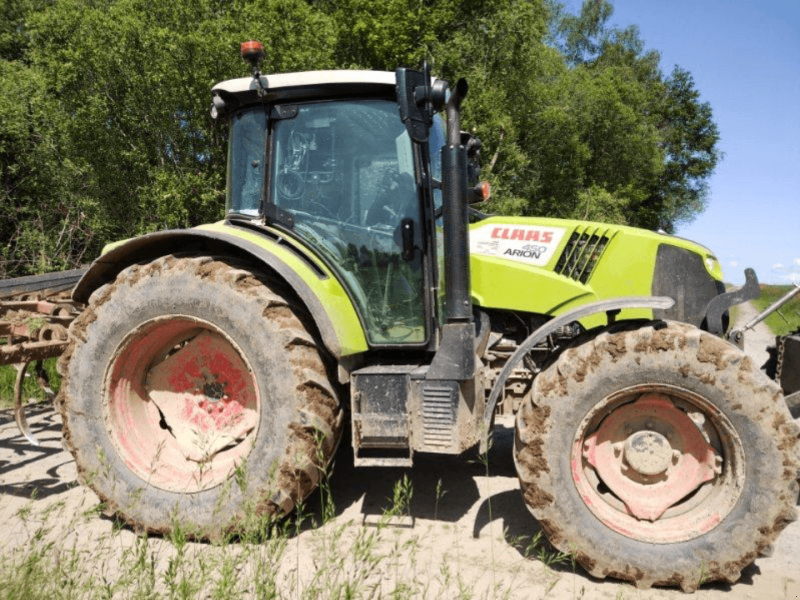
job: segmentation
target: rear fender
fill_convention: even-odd
[[[93,292],[101,286],[114,280],[121,271],[131,265],[151,261],[164,255],[194,253],[203,255],[235,257],[270,273],[285,282],[298,296],[313,318],[326,348],[337,359],[368,350],[368,346],[357,314],[347,295],[336,278],[310,257],[293,247],[251,232],[221,224],[216,224],[190,230],[168,230],[145,235],[118,245],[95,261],[74,288],[72,296],[77,301],[86,303]]]

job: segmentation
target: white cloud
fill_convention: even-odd
[[[785,279],[791,282],[800,282],[800,273],[790,273],[790,274],[782,276],[781,275],[781,279]]]
[[[800,267],[800,258],[795,258],[793,262],[794,262],[794,265]]]
[[[785,268],[783,264],[779,263],[775,263],[772,267],[772,270],[782,270]]]
[[[738,262],[734,260],[730,261],[729,260],[729,265],[733,267],[737,267],[738,266]]]

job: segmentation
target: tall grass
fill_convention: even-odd
[[[800,328],[800,294],[799,294],[777,311],[770,315],[765,321],[770,330],[777,335],[784,335]],[[752,302],[760,312],[766,308],[794,288],[790,285],[767,285],[762,287],[760,297]]]

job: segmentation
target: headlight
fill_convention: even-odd
[[[712,256],[707,256],[704,261],[706,268],[710,274],[714,275],[720,271],[720,266],[716,258]]]

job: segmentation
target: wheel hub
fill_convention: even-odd
[[[199,463],[207,462],[222,450],[239,444],[257,425],[257,412],[247,406],[252,404],[252,388],[249,375],[241,364],[236,350],[219,334],[205,331],[152,368],[148,375],[147,396],[160,410],[169,425],[177,447],[187,460]],[[229,387],[231,391],[231,398],[225,392]]]
[[[216,382],[206,383],[203,388],[203,393],[206,399],[210,402],[217,402],[222,399],[227,398],[224,393],[224,389],[225,389],[223,385],[215,381]]]
[[[671,463],[673,456],[673,451],[666,437],[655,431],[644,430],[635,433],[628,437],[624,446],[624,456],[626,463],[641,475],[650,476],[656,475],[665,471]]]
[[[259,422],[259,396],[252,370],[238,347],[223,331],[205,321],[185,316],[156,318],[131,332],[121,346],[107,376],[107,420],[109,431],[122,459],[130,469],[149,484],[164,490],[184,492],[199,491],[222,482],[249,454]]]
[[[584,438],[582,455],[603,482],[624,503],[628,513],[639,519],[654,521],[660,517],[671,507],[720,473],[722,461],[693,420],[677,407],[667,395],[651,393],[643,395],[636,401],[617,408],[603,420],[597,430]]]

